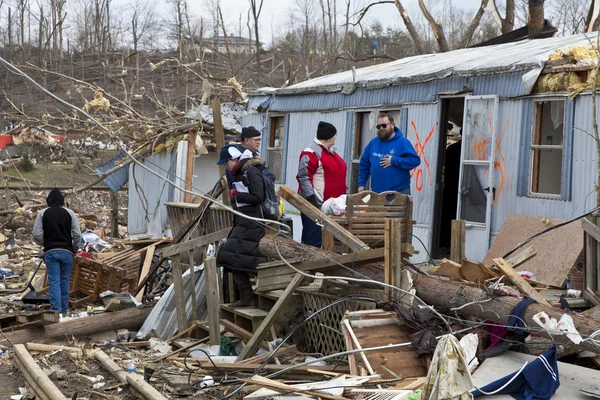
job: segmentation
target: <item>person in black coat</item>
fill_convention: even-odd
[[[238,287],[240,298],[232,307],[256,307],[249,273],[256,274],[259,254],[259,243],[264,235],[264,225],[258,222],[235,214],[234,219],[234,225],[225,243],[218,252],[217,259],[217,265],[233,272],[233,277]],[[238,211],[250,217],[262,218],[261,205],[265,200],[263,175],[264,161],[259,157],[253,157],[251,152],[247,149],[242,155],[236,147],[227,147],[222,149],[220,159],[218,163],[222,164],[226,163],[233,179],[233,188],[229,192],[233,207]]]

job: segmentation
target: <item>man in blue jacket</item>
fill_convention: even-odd
[[[390,115],[381,113],[377,121],[377,136],[372,139],[366,147],[360,159],[358,183],[358,192],[364,191],[366,183],[371,177],[371,190],[377,193],[388,191],[396,191],[410,196],[410,171],[419,166],[421,161],[413,146],[394,123],[393,119]]]

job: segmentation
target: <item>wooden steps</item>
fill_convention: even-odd
[[[253,332],[258,328],[263,319],[267,316],[268,312],[259,308],[232,308],[230,304],[221,304],[221,318],[228,320],[248,331]]]

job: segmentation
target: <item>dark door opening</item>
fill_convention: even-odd
[[[432,242],[432,257],[436,259],[448,257],[450,253],[451,231],[451,221],[456,218],[458,198],[459,180],[461,153],[461,139],[465,100],[463,96],[454,98],[442,98],[440,121],[439,137],[438,160],[436,178],[436,188],[434,214]]]

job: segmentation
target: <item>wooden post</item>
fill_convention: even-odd
[[[111,237],[117,239],[119,238],[118,221],[118,193],[111,190],[110,192],[111,204]]]
[[[465,258],[465,249],[466,227],[466,220],[452,220],[451,235],[450,260],[461,264],[463,258]]]
[[[195,144],[197,132],[193,131],[188,132],[189,138],[187,157],[186,170],[185,185],[185,189],[190,192],[192,188],[193,178],[194,163],[195,149]],[[184,202],[189,203],[191,202],[191,194],[186,192],[184,194]]]
[[[204,268],[206,291],[208,318],[208,322],[210,342],[211,345],[221,345],[220,326],[220,302],[218,284],[216,259],[212,257],[204,261]]]
[[[180,259],[180,254],[178,253],[171,257],[173,267],[172,270],[176,303],[177,320],[178,326],[178,331],[181,332],[188,328],[185,304],[186,304],[185,300],[183,283],[182,280],[182,267]]]
[[[296,274],[285,290],[255,332],[236,360],[238,362],[254,355],[263,339],[269,332],[270,328],[275,321],[280,311],[290,298],[293,293],[301,284],[304,278],[303,274]]]
[[[67,400],[63,393],[58,389],[46,374],[40,367],[27,350],[23,344],[16,344],[13,349],[15,353],[16,359],[19,369],[26,380],[36,393],[41,399],[62,400]]]
[[[191,318],[193,322],[197,317],[197,309],[196,292],[195,288],[196,282],[194,271],[194,251],[189,249],[188,254],[188,258],[189,270],[191,281],[191,286],[190,290],[191,296],[192,314],[191,312],[192,317]]]
[[[401,251],[402,249],[401,241],[402,231],[402,220],[397,218],[385,219],[385,244],[384,283],[396,286],[400,286],[400,280],[402,265],[401,261],[402,257]],[[392,292],[390,288],[386,288],[386,292]]]
[[[585,259],[585,278],[584,283],[586,288],[589,288],[594,291],[600,290],[600,270],[599,266],[600,258],[600,228],[587,218],[582,218],[582,227],[584,231]]]
[[[219,154],[222,148],[225,145],[224,140],[224,131],[222,121],[222,117],[219,98],[214,98],[211,102],[212,109],[213,115],[213,123],[215,135],[215,139],[216,147],[217,154]],[[224,191],[222,196],[223,204],[229,204],[229,198],[228,191]],[[225,164],[219,166],[219,176],[225,175]]]

